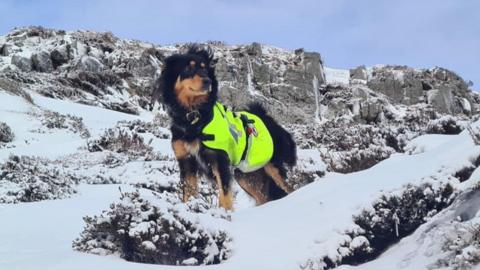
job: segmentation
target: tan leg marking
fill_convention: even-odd
[[[200,145],[199,140],[196,140],[188,143],[182,140],[174,140],[176,141],[172,141],[172,146],[175,156],[177,160],[184,158],[190,155],[196,155],[200,149]]]
[[[264,168],[265,172],[269,175],[280,188],[284,190],[287,194],[293,192],[293,190],[288,184],[285,179],[281,176],[279,171],[272,163],[268,163]]]
[[[185,146],[185,142],[181,140],[174,140],[176,141],[172,141],[172,146],[175,156],[177,160],[180,159],[187,157],[188,153],[188,152]]]
[[[265,185],[266,181],[262,179],[258,179],[258,177],[254,177],[254,175],[245,175],[241,174],[243,175],[236,175],[235,177],[237,182],[241,187],[243,189],[251,196],[255,199],[256,203],[256,205],[260,205],[265,203],[269,201],[267,194],[268,194],[268,189]]]
[[[188,201],[190,197],[195,196],[196,196],[197,192],[197,188],[198,186],[197,181],[197,177],[194,175],[187,175],[185,178],[183,185],[183,201],[184,203]]]
[[[231,190],[230,190],[226,192],[223,188],[223,187],[220,175],[216,166],[213,166],[213,172],[215,179],[216,180],[219,192],[219,206],[227,210],[233,210],[233,194]]]
[[[188,143],[182,140],[176,140],[172,142],[172,146],[176,159],[179,160],[183,159],[196,154],[199,150],[200,144],[199,146],[199,141],[195,141]],[[181,180],[183,185],[182,187],[183,191],[183,202],[187,202],[191,196],[196,196],[197,192],[197,175],[186,172],[185,178]]]

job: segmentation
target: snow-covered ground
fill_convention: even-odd
[[[237,203],[231,221],[220,220],[213,225],[226,230],[233,239],[233,254],[228,260],[218,265],[206,266],[185,266],[186,269],[299,269],[306,266],[320,267],[320,259],[326,256],[333,259],[342,256],[340,247],[353,239],[348,239],[348,232],[356,229],[352,216],[360,214],[362,210],[371,208],[372,203],[383,194],[399,192],[408,184],[417,185],[427,182],[443,181],[471,163],[480,155],[480,147],[474,144],[467,131],[458,135],[420,138],[411,143],[415,155],[396,154],[367,170],[349,174],[328,173],[325,177],[299,189],[283,199],[255,207],[245,197]],[[80,253],[72,249],[72,241],[78,237],[84,225],[83,217],[97,215],[120,197],[119,186],[124,192],[133,189],[129,183],[155,181],[165,182],[178,180],[178,174],[144,173],[166,165],[158,161],[145,162],[133,161],[104,174],[116,177],[122,184],[89,185],[81,184],[78,188],[78,193],[67,199],[14,204],[0,204],[0,269],[16,270],[57,269],[177,269],[179,267],[131,263],[114,256],[102,256]],[[55,160],[84,160],[88,167],[83,168],[86,175],[100,173],[102,169],[94,164],[102,153],[91,153],[86,150],[86,140],[70,130],[45,130],[34,114],[46,109],[57,112],[81,117],[92,136],[98,135],[122,120],[137,120],[150,121],[154,118],[148,111],[136,116],[110,111],[105,109],[56,100],[34,95],[34,105],[0,90],[0,119],[11,127],[16,137],[13,142],[0,149],[0,160],[6,160],[11,154],[40,156]],[[377,260],[357,267],[361,269],[424,269],[438,257],[424,249],[439,248],[430,237],[428,244],[418,242],[428,223],[422,229],[402,241]],[[169,140],[157,140],[153,144],[154,150],[172,158]],[[327,79],[345,83],[345,72],[331,72],[326,69]],[[300,151],[300,160],[311,160],[319,157],[312,151]],[[468,187],[455,179],[450,179],[451,185],[460,190]],[[477,178],[467,182],[471,185]],[[473,127],[480,127],[479,121]],[[414,252],[418,245],[420,252]]]
[[[327,84],[343,84],[348,85],[350,80],[350,71],[347,69],[338,69],[327,67],[324,68],[324,70]]]

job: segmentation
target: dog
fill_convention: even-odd
[[[152,97],[154,102],[157,100],[166,105],[167,111],[171,119],[172,148],[179,165],[184,202],[197,193],[197,182],[199,177],[204,176],[214,181],[219,193],[219,206],[233,211],[232,177],[251,196],[255,199],[257,205],[284,197],[293,190],[286,181],[287,169],[295,166],[297,158],[296,145],[291,135],[274,120],[259,103],[249,104],[246,110],[241,112],[233,112],[217,101],[218,83],[215,74],[213,51],[209,48],[203,48],[197,45],[191,45],[186,53],[171,55],[165,59],[160,77],[155,82]],[[231,166],[235,167],[232,174]]]

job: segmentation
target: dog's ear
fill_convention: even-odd
[[[199,56],[205,60],[207,66],[212,67],[216,64],[216,60],[214,58],[214,53],[212,48],[208,46],[201,46],[197,44],[189,44],[187,54],[191,54]]]

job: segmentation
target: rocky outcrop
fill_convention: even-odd
[[[396,103],[408,105],[423,103],[432,105],[438,112],[452,114],[470,114],[474,112],[471,109],[476,102],[473,94],[463,79],[451,71],[442,68],[424,69],[415,69],[404,66],[377,66],[370,68],[361,66],[350,71],[350,79],[352,84],[366,84],[370,89],[383,94]]]
[[[447,132],[457,132],[480,108],[480,96],[469,89],[467,84],[455,73],[442,68],[424,69],[415,69],[404,66],[361,66],[351,70],[337,70],[337,80],[329,80],[327,73],[335,69],[325,69],[321,54],[300,49],[290,51],[257,43],[247,45],[231,46],[218,41],[205,44],[215,52],[217,77],[219,81],[219,95],[222,102],[231,107],[241,108],[251,101],[262,102],[274,117],[284,125],[302,130],[296,140],[310,137],[310,141],[298,143],[303,147],[327,147],[322,154],[330,169],[345,172],[364,169],[387,157],[394,152],[402,151],[405,141],[426,132],[428,123],[446,116],[454,116],[453,125],[460,127]],[[172,54],[184,51],[188,45],[160,46],[138,41],[118,39],[110,33],[83,31],[68,32],[37,27],[15,29],[0,39],[0,86],[13,93],[26,93],[28,89],[45,96],[73,101],[133,114],[152,109],[151,96],[154,81],[159,74],[165,58]],[[351,143],[345,147],[338,147],[339,141],[331,134],[338,134],[340,138]],[[366,138],[355,139],[355,135]]]

